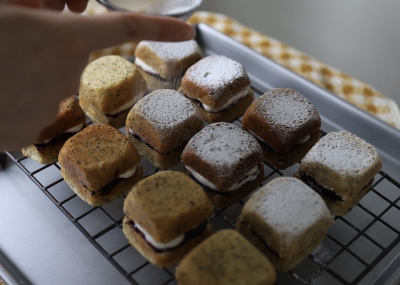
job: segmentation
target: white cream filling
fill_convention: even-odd
[[[154,247],[157,249],[163,250],[166,249],[175,247],[182,243],[184,239],[184,234],[182,234],[170,241],[166,243],[162,243],[155,241],[153,237],[145,230],[138,224],[135,221],[135,226],[143,233],[146,240],[148,242]]]
[[[253,168],[245,175],[249,177],[247,177],[243,180],[239,182],[235,182],[232,186],[223,192],[228,191],[227,192],[235,190],[239,188],[246,183],[252,181],[257,178],[259,172],[258,169],[259,169],[258,165]],[[189,167],[187,165],[186,167],[191,173],[195,178],[198,181],[202,184],[216,191],[221,191],[217,186]]]
[[[147,72],[150,73],[157,75],[159,75],[159,73],[150,66],[148,65],[143,61],[139,58],[136,57],[134,63],[142,69]]]
[[[268,145],[270,145],[266,142],[261,138],[252,132],[253,131],[248,130],[250,133],[260,141]],[[310,137],[310,135],[307,135],[307,136],[295,144],[302,144],[308,141]]]
[[[65,133],[72,133],[79,132],[83,127],[84,123],[83,123],[76,125],[76,126],[69,129],[64,132]]]
[[[144,93],[137,93],[132,99],[115,110],[107,114],[112,115],[114,115],[121,112],[131,108],[137,101],[143,97]]]
[[[125,179],[133,176],[135,173],[137,169],[137,166],[135,166],[130,170],[129,170],[126,172],[120,175],[119,178],[123,178]]]
[[[237,101],[244,97],[248,94],[251,89],[251,87],[249,86],[244,89],[236,94],[232,97],[223,105],[217,108],[213,108],[209,106],[202,102],[201,102],[204,109],[208,112],[213,113],[217,113],[227,108]],[[189,97],[192,98],[189,95],[185,94]]]

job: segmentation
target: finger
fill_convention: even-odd
[[[71,11],[76,13],[80,13],[84,11],[85,11],[86,8],[88,3],[88,0],[69,0],[67,1],[68,9]]]
[[[50,9],[60,11],[64,10],[65,6],[65,0],[44,0],[44,7]]]
[[[69,28],[74,28],[77,37],[86,43],[89,50],[93,50],[100,49],[125,43],[129,41],[151,40],[158,41],[168,41],[172,42],[189,40],[194,38],[195,32],[191,26],[184,22],[173,18],[152,16],[138,13],[120,13],[114,12],[106,15],[84,16],[77,16],[76,20],[72,23],[71,19],[65,18]]]

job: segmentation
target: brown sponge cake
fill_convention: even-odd
[[[382,162],[377,151],[374,147],[355,135],[348,132],[341,131],[329,133],[320,140],[309,152],[301,162],[299,170],[295,173],[295,177],[299,178],[308,184],[322,196],[333,214],[339,216],[347,214],[371,188],[375,175],[382,169]]]
[[[43,164],[51,164],[57,162],[60,149],[64,144],[66,140],[86,127],[86,120],[85,115],[78,102],[72,95],[60,102],[57,117],[53,123],[41,131],[35,143],[32,145],[22,149],[22,152],[25,156],[30,157],[36,161]]]
[[[140,154],[156,166],[160,168],[167,168],[179,163],[181,160],[181,154],[189,139],[204,127],[204,123],[198,110],[188,99],[184,97],[177,91],[168,89],[160,89],[148,95],[140,100],[132,109],[127,117],[126,126],[126,134],[138,150]]]
[[[206,127],[192,138],[187,145],[182,155],[182,160],[184,164],[186,173],[202,186],[206,191],[215,206],[226,207],[238,201],[247,195],[257,187],[261,182],[263,178],[262,149],[254,137],[235,125],[228,123],[214,123]]]
[[[216,55],[206,57],[199,61],[188,69],[182,79],[180,90],[184,95],[197,105],[204,119],[207,123],[221,122],[229,122],[241,116],[254,99],[254,94],[250,86],[250,80],[246,71],[241,64],[224,56]]]
[[[182,76],[188,68],[202,58],[202,52],[194,39],[189,41],[176,42],[141,41],[136,48],[135,53],[135,64],[138,68],[146,81],[150,91],[154,91],[158,89],[178,89]]]
[[[90,63],[83,72],[81,78],[79,96],[79,101],[82,108],[85,112],[95,123],[108,124],[117,128],[124,126],[127,115],[132,107],[147,91],[147,86],[145,81],[135,66],[130,62],[119,56],[110,55],[102,57]]]
[[[321,119],[317,111],[310,101],[297,92],[293,90],[285,88],[277,88],[269,91],[255,100],[246,111],[243,117],[243,127],[256,137],[263,149],[264,155],[264,160],[273,166],[279,169],[285,169],[300,161],[311,148],[319,139],[320,135]]]
[[[140,163],[141,158],[131,142],[121,133],[113,127],[106,125],[92,125],[68,140],[60,151],[59,162],[60,163],[62,176],[76,194],[91,205],[95,206],[110,202],[116,198],[127,194],[133,185],[141,179],[142,179],[143,173]]]
[[[213,232],[211,224],[207,219],[212,215],[213,208],[202,188],[184,174],[180,172],[170,171],[160,171],[139,182],[129,193],[124,202],[124,212],[126,216],[123,223],[123,230],[130,243],[146,258],[152,263],[160,267],[175,265],[197,244]]]
[[[289,177],[281,177],[273,180],[265,185],[256,192],[244,206],[237,222],[237,230],[241,233],[262,252],[266,255],[276,268],[281,271],[286,271],[292,269],[306,257],[324,238],[327,230],[334,221],[323,199],[308,186],[295,178]]]
[[[249,285],[270,285],[275,284],[276,278],[276,274],[273,267],[267,258],[264,256],[238,232],[231,230],[222,230],[207,239],[189,253],[182,261],[177,268],[175,275],[177,280],[180,285],[200,285],[204,284],[213,285],[240,285],[244,284]]]

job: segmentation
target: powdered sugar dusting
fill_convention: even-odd
[[[318,224],[318,228],[314,229],[321,234],[313,238],[317,238],[323,234],[331,224],[333,220],[329,210],[321,197],[309,187],[296,178],[290,177],[280,177],[273,180],[258,190],[251,198],[246,206],[252,208],[246,209],[256,212],[261,218],[265,222],[278,233],[282,250],[296,242],[305,242],[300,239],[303,234],[307,233]],[[321,228],[321,222],[326,226]]]
[[[184,58],[186,58],[196,53],[200,53],[200,49],[195,40],[189,40],[191,41],[177,42],[164,42],[148,41],[144,41],[140,42],[138,46],[146,46],[156,54],[159,56],[162,61],[167,62],[171,62],[178,61]]]
[[[160,89],[150,94],[143,98],[136,104],[134,108],[138,108],[141,115],[157,130],[161,132],[168,132],[176,128],[192,116],[197,116],[201,118],[198,110],[191,102],[191,101],[183,96],[178,91],[167,89]]]
[[[212,55],[204,58],[189,68],[186,72],[185,77],[199,87],[205,88],[209,91],[209,95],[212,97],[219,96],[219,93],[222,88],[228,85],[233,84],[240,79],[244,77],[246,78],[248,77],[247,73],[241,64],[235,61],[224,56],[216,55]]]
[[[377,151],[374,147],[355,135],[344,131],[339,132],[333,132],[328,134],[319,141],[310,151],[305,157],[301,163],[319,163],[326,166],[341,175],[355,175],[363,173],[380,162],[380,159]]]
[[[228,123],[216,123],[207,126],[190,140],[185,150],[190,149],[190,151],[195,153],[197,157],[213,166],[217,173],[217,176],[221,178],[229,177],[234,169],[235,166],[240,165],[246,173],[256,165],[246,165],[241,161],[245,161],[249,156],[256,154],[261,158],[256,164],[262,161],[262,149],[256,140],[249,134],[235,125]]]
[[[284,128],[286,132],[289,130],[297,129],[306,123],[310,121],[320,120],[318,113],[310,101],[297,92],[290,89],[282,89],[280,88],[271,90],[254,101],[258,106],[255,111],[258,115],[268,122],[271,127],[278,130]]]

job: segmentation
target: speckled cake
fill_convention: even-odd
[[[250,79],[246,71],[241,64],[229,58],[219,55],[212,55],[204,58],[189,68],[182,79],[181,85],[179,91],[192,101],[199,109],[203,118],[207,123],[224,122],[230,122],[242,115],[254,99],[254,94],[250,86]]]
[[[235,125],[228,123],[214,123],[206,127],[191,139],[184,150],[182,155],[182,159],[186,173],[202,186],[205,190],[211,201],[215,206],[224,207],[230,206],[246,196],[256,188],[263,181],[264,170],[262,160],[262,149],[254,137]]]
[[[348,213],[371,188],[375,175],[382,169],[382,162],[377,151],[374,147],[355,135],[345,131],[329,133],[320,140],[309,152],[301,162],[300,168],[295,174],[296,177],[302,180],[309,185],[322,196],[332,213],[338,216],[342,216]]]
[[[133,143],[141,155],[150,161],[153,165],[164,169],[177,164],[181,161],[181,156],[182,152],[190,138],[198,132],[204,127],[204,123],[196,107],[186,98],[174,90],[166,89],[160,89],[141,99],[132,109],[127,117],[126,126],[126,133],[128,137]]]
[[[201,285],[205,284],[210,285],[270,285],[275,284],[276,278],[275,270],[267,258],[262,254],[238,232],[231,230],[222,230],[210,237],[190,252],[182,261],[177,268],[175,275],[177,280],[180,285]]]
[[[237,230],[242,234],[263,253],[267,256],[277,270],[283,271],[287,271],[293,268],[305,258],[324,238],[327,230],[333,222],[333,218],[323,199],[308,186],[296,178],[288,177],[280,177],[271,181],[258,190],[243,207],[242,212],[237,222]]]
[[[189,41],[181,42],[168,42],[146,41],[141,41],[136,48],[135,53],[136,58],[134,63],[138,68],[145,79],[148,87],[150,91],[154,91],[158,89],[178,89],[183,75],[188,68],[202,58],[202,52],[194,39]]]
[[[194,247],[207,237],[213,233],[212,225],[207,219],[212,215],[213,208],[202,188],[180,171],[160,171],[146,178],[133,187],[125,199],[124,208],[125,217],[123,221],[123,231],[130,243],[147,259],[156,266],[163,267],[175,265]]]
[[[141,158],[132,143],[120,132],[116,129],[108,125],[91,125],[68,140],[64,145],[60,152],[59,161],[61,168],[61,173],[65,181],[78,196],[92,206],[97,206],[112,202],[114,200],[127,194],[133,185],[143,178],[143,170],[140,164]]]
[[[51,164],[57,162],[60,150],[66,141],[71,137],[86,127],[86,117],[77,100],[72,96],[68,97],[60,102],[57,116],[54,121],[49,123],[49,126],[42,130],[34,144],[24,148],[22,150],[23,155],[43,164]]]
[[[285,169],[300,161],[311,148],[319,139],[320,135],[321,119],[317,111],[310,101],[294,90],[283,88],[277,88],[269,91],[255,100],[246,111],[243,117],[243,127],[258,140],[263,149],[264,156],[264,160],[271,165],[279,169]]]
[[[92,119],[95,123],[107,124],[117,128],[123,127],[128,113],[134,104],[146,94],[147,90],[146,82],[136,67],[130,62],[119,56],[110,55],[102,57],[90,63],[84,70],[81,77],[79,95],[79,102],[86,115]]]

